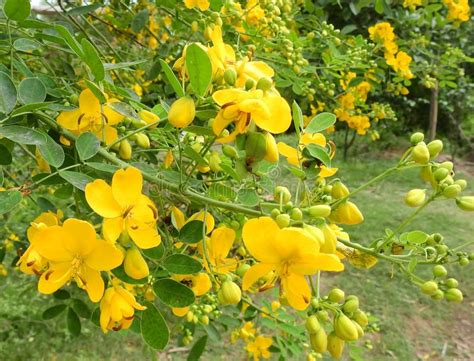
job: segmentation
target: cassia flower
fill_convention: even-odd
[[[270,353],[269,349],[272,344],[272,338],[259,335],[252,342],[247,343],[246,350],[253,356],[253,360],[256,361],[260,360],[260,358],[269,359],[270,357]]]

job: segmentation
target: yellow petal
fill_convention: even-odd
[[[321,146],[324,147],[326,146],[326,140],[325,136],[321,133],[317,133],[313,134],[306,133],[301,136],[300,140],[300,144],[306,145],[309,144],[316,144]]]
[[[249,220],[245,224],[242,231],[242,237],[245,245],[250,254],[259,261],[263,261],[269,263],[277,263],[279,259],[278,255],[275,254],[273,245],[274,239],[280,229],[275,221],[269,217],[262,217]]]
[[[94,95],[90,89],[86,88],[86,89],[82,91],[79,97],[79,106],[81,113],[86,114],[98,114],[100,117],[101,110],[101,106],[99,101],[95,95]]]
[[[261,128],[270,132],[274,134],[282,133],[286,131],[290,126],[292,121],[291,111],[290,107],[284,98],[280,96],[276,95],[266,95],[263,99],[271,113],[268,120],[255,120],[255,123]]]
[[[275,269],[275,265],[267,263],[257,263],[249,268],[245,273],[243,278],[242,285],[242,290],[246,291],[256,282],[261,278],[267,275],[267,274]]]
[[[161,236],[159,235],[155,225],[151,226],[135,228],[132,226],[127,225],[127,230],[129,235],[137,246],[142,249],[147,249],[152,248],[158,246],[161,242]]]
[[[185,216],[183,212],[178,208],[174,206],[171,209],[171,219],[174,227],[178,230],[179,230],[184,226],[185,222]]]
[[[104,292],[104,282],[101,276],[100,272],[94,269],[84,266],[81,270],[80,276],[82,282],[83,282],[89,297],[92,302],[97,302],[101,299]]]
[[[92,131],[92,133],[96,135],[99,140],[107,145],[109,145],[115,142],[118,138],[118,133],[116,129],[110,126],[106,126],[101,127],[97,130]]]
[[[110,320],[110,306],[101,308],[100,313],[100,325],[103,332],[106,333]],[[102,307],[102,302],[101,305]]]
[[[38,292],[45,294],[50,294],[55,292],[69,281],[72,274],[71,265],[68,261],[64,263],[58,263],[50,266],[50,269],[49,269],[41,275],[38,285]]]
[[[176,316],[180,317],[184,317],[188,312],[189,311],[189,307],[178,308],[174,307],[172,309],[172,313]]]
[[[219,136],[222,132],[225,129],[236,119],[232,118],[225,118],[224,115],[224,110],[222,110],[218,112],[218,113],[212,124],[212,126],[214,134]]]
[[[312,257],[312,262],[314,262],[317,268],[318,269],[324,271],[330,271],[339,272],[343,270],[344,270],[344,265],[336,255],[334,254],[319,253],[310,257]]]
[[[251,114],[252,119],[260,128],[265,129],[264,125],[265,125],[273,121],[270,117],[271,117],[271,111],[265,103],[260,99],[247,99],[239,103],[239,109],[243,112]]]
[[[113,177],[112,182],[112,190],[114,198],[123,208],[126,208],[137,203],[141,195],[142,188],[143,184],[143,178],[141,172],[137,168],[131,167],[130,167],[116,171]]]
[[[212,259],[222,259],[226,258],[233,244],[235,237],[235,232],[233,229],[223,226],[218,228],[213,231],[210,240],[210,252],[212,252]]]
[[[103,223],[102,228],[103,235],[106,241],[114,243],[119,237],[124,229],[124,221],[122,217],[119,217],[115,218],[108,218],[104,219]]]
[[[217,104],[222,106],[223,105],[228,103],[235,102],[240,98],[245,95],[246,92],[242,90],[236,89],[227,89],[223,90],[219,90],[213,93],[212,97]]]
[[[64,246],[71,254],[85,256],[91,253],[95,245],[96,237],[96,233],[94,227],[88,222],[77,219],[72,218],[66,220],[63,225],[63,229],[67,234],[67,238],[64,239]]]
[[[113,125],[120,123],[124,118],[124,116],[111,108],[110,106],[106,105],[103,108],[103,112],[106,118],[106,122],[108,126]],[[116,101],[110,101],[109,104],[114,102]]]
[[[95,240],[93,252],[88,255],[85,259],[85,264],[92,269],[99,271],[107,271],[113,269],[117,267],[122,263],[123,259],[123,255],[121,251],[116,247],[112,244],[106,241],[102,240]]]
[[[89,126],[89,122],[81,118],[81,112],[78,108],[74,110],[61,112],[57,119],[57,121],[60,126],[69,130],[78,130],[83,129]]]
[[[283,142],[278,142],[277,146],[279,153],[286,157],[288,162],[289,163],[296,166],[299,166],[299,158],[298,160],[299,153],[296,148],[294,148],[288,145]]]
[[[209,291],[212,286],[209,276],[205,273],[198,273],[197,275],[193,276],[192,277],[192,286],[191,288],[196,296],[200,296],[204,295],[207,291]]]
[[[298,310],[305,310],[308,306],[310,302],[311,298],[311,291],[306,279],[301,275],[291,274],[286,277],[283,277],[281,281],[283,291],[290,306]]]
[[[323,165],[321,165],[320,168],[319,177],[324,178],[333,176],[338,170],[338,168],[329,168]]]
[[[68,235],[61,226],[53,226],[41,230],[35,237],[35,248],[38,253],[43,257],[51,261],[56,262],[64,262],[73,260],[73,255],[65,248],[64,244],[64,240],[68,238]]]
[[[188,220],[188,221],[199,220],[203,222],[206,221],[206,234],[207,234],[211,233],[214,229],[215,224],[215,220],[213,216],[208,212],[200,211],[200,212],[193,214]]]
[[[273,249],[273,253],[277,254],[280,260],[290,260],[297,259],[304,253],[315,253],[318,251],[319,245],[315,239],[310,236],[307,232],[300,228],[290,227],[279,230],[274,238],[272,245]]]
[[[98,179],[86,185],[85,192],[85,196],[87,201],[89,205],[96,213],[105,218],[115,218],[121,216],[124,210],[117,202],[114,197],[112,191],[112,189],[104,180]]]

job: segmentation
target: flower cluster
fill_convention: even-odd
[[[443,2],[448,8],[448,12],[447,19],[451,21],[460,22],[465,22],[469,20],[470,10],[469,4],[468,0],[443,0]]]

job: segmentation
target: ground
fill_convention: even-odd
[[[322,293],[334,286],[344,289],[347,294],[358,294],[363,309],[369,311],[381,330],[368,336],[343,356],[348,360],[471,360],[474,347],[474,299],[474,273],[471,267],[449,266],[450,276],[458,279],[465,296],[464,302],[460,304],[433,301],[422,294],[400,274],[394,273],[390,266],[381,262],[369,271],[348,266],[346,272],[336,275],[324,274],[322,281]],[[63,321],[41,321],[41,312],[56,302],[53,298],[38,295],[30,278],[16,274],[11,277],[0,279],[0,360],[135,360],[152,359],[150,352],[143,345],[139,337],[132,332],[102,334],[96,326],[84,322],[83,336],[75,340],[68,335]],[[424,187],[416,172],[412,171],[396,175],[358,194],[354,199],[365,216],[365,223],[348,229],[353,240],[364,244],[377,237],[386,228],[394,227],[413,210],[403,205],[403,196],[409,189]],[[408,229],[420,229],[428,233],[441,232],[450,244],[458,245],[471,240],[474,233],[473,213],[462,212],[457,209],[453,201],[443,201],[428,208],[424,217],[415,221]],[[339,176],[353,189],[395,163],[399,151],[370,154],[343,162],[337,161],[340,170]],[[208,346],[209,350],[202,359],[209,360],[227,360],[230,354],[236,360],[245,359],[245,354],[228,343],[228,336],[223,336],[219,343]],[[473,192],[474,176],[473,169],[467,163],[459,162],[457,168],[470,183],[468,191]],[[185,360],[187,355],[176,348],[170,358],[174,360]],[[431,271],[428,267],[421,275],[428,278]],[[158,359],[165,359],[162,353]]]

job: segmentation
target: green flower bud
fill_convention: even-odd
[[[421,164],[425,164],[429,162],[430,156],[429,150],[424,142],[419,142],[413,149],[412,154],[412,158],[415,162]]]
[[[331,196],[335,199],[339,199],[348,196],[350,192],[349,191],[349,190],[342,182],[338,181],[332,186]]]
[[[438,243],[442,242],[444,238],[440,233],[435,233],[432,235],[435,242]]]
[[[333,358],[338,359],[340,358],[343,352],[345,342],[336,335],[335,332],[331,332],[328,337],[328,341],[327,348],[329,352]]]
[[[353,317],[355,322],[356,321],[361,327],[363,327],[367,326],[369,322],[366,313],[360,310],[358,310],[354,313]]]
[[[274,197],[275,201],[279,203],[280,201],[284,204],[288,203],[291,199],[291,194],[287,188],[283,186],[276,186],[274,192]]]
[[[290,216],[287,214],[281,214],[277,216],[275,220],[279,227],[282,228],[288,227],[290,223]]]
[[[316,314],[319,320],[323,322],[325,322],[329,320],[329,315],[327,311],[325,310],[321,310],[316,313]]]
[[[245,146],[245,149],[247,158],[253,161],[259,161],[263,159],[266,155],[267,147],[265,136],[261,133],[257,132],[252,132],[247,135]]]
[[[432,299],[438,301],[443,299],[444,297],[444,293],[443,291],[438,289],[438,290],[435,291],[437,292],[433,292],[435,293],[431,295],[431,297]]]
[[[237,275],[242,278],[247,271],[250,267],[250,265],[246,264],[242,264],[237,268],[236,273]]]
[[[445,277],[448,273],[445,267],[441,265],[435,265],[433,268],[433,275],[436,277],[440,277],[438,278]]]
[[[424,140],[424,134],[420,132],[416,132],[411,135],[410,140],[411,144],[415,146],[416,145]]]
[[[311,315],[306,321],[305,326],[307,330],[310,334],[314,334],[318,332],[322,328],[316,315]]]
[[[290,215],[291,219],[298,221],[302,219],[303,218],[303,214],[301,210],[298,208],[293,208]]]
[[[467,266],[470,262],[468,258],[467,257],[463,257],[459,259],[459,265],[465,267],[463,266]]]
[[[327,217],[330,215],[331,211],[331,207],[328,205],[313,205],[315,206],[311,206],[308,210],[309,215],[312,217]]]
[[[437,157],[442,150],[443,148],[443,142],[440,140],[434,140],[429,143],[428,143],[427,147],[429,151],[430,157],[433,158]]]
[[[459,283],[458,282],[455,278],[450,278],[446,280],[446,286],[449,288],[457,288]]]
[[[324,329],[320,328],[321,329],[317,332],[312,334],[310,334],[310,341],[312,349],[316,352],[321,353],[325,352],[327,350],[327,346],[328,340],[327,335]]]
[[[405,202],[408,206],[413,207],[418,207],[422,205],[425,201],[426,195],[426,190],[424,189],[412,189],[406,194],[405,198]]]
[[[267,77],[263,77],[259,79],[257,83],[256,88],[262,90],[262,91],[266,91],[270,90],[273,85],[273,83],[271,79]]]
[[[455,181],[454,184],[458,185],[462,188],[460,189],[463,190],[467,187],[467,181],[463,179],[459,179]]]
[[[453,163],[449,161],[446,161],[442,163],[438,166],[444,168],[445,168],[450,172],[452,172],[454,167]]]
[[[446,299],[451,302],[458,302],[456,303],[462,302],[463,298],[463,294],[462,293],[459,289],[455,288],[451,288],[447,290],[445,294]]]
[[[271,216],[272,218],[276,218],[281,213],[279,209],[275,208],[271,211]]]
[[[346,300],[346,301],[343,306],[343,311],[346,313],[352,313],[359,309],[359,302],[357,298],[353,298]]]
[[[139,147],[145,149],[149,149],[150,147],[150,141],[149,137],[145,134],[141,133],[137,133],[139,134],[136,134],[136,139],[135,141]]]
[[[431,183],[433,182],[434,178],[432,170],[432,168],[429,164],[428,166],[423,167],[420,172],[420,177],[423,181]]]
[[[337,336],[341,339],[345,341],[353,341],[358,339],[358,334],[357,329],[354,325],[350,318],[343,314],[341,314],[336,317],[334,324],[334,330]]]
[[[431,295],[435,294],[438,289],[438,284],[434,281],[426,281],[421,287],[421,289],[424,294]]]
[[[445,168],[438,168],[433,174],[434,177],[437,182],[439,182],[443,180],[448,176],[450,172]]]
[[[233,86],[235,83],[237,78],[237,74],[235,70],[232,68],[228,68],[224,73],[224,81],[229,85]]]
[[[255,81],[253,79],[249,78],[245,83],[245,90],[249,90],[253,88],[255,85]]]
[[[456,184],[454,184],[447,186],[443,191],[443,196],[450,199],[456,198],[461,192],[462,190],[460,186]]]
[[[342,290],[338,288],[334,288],[329,292],[328,297],[329,301],[336,303],[342,303],[344,300],[345,294]]]
[[[238,153],[235,147],[228,145],[224,145],[223,144],[222,149],[223,154],[227,156],[228,157],[233,159],[238,157]]]
[[[462,210],[467,211],[474,211],[474,196],[464,196],[456,199],[456,203],[458,207]]]
[[[132,155],[132,148],[130,144],[127,139],[125,139],[120,142],[119,155],[123,160],[130,160]]]
[[[239,303],[241,299],[241,290],[239,286],[235,283],[231,281],[226,281],[222,283],[221,288],[218,293],[218,296],[221,303],[227,305],[235,305]]]

